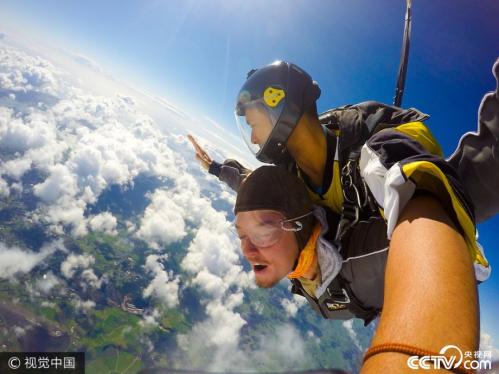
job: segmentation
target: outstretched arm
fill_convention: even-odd
[[[378,328],[373,339],[371,347],[393,343],[410,345],[437,354],[444,346],[452,344],[460,348],[462,352],[478,350],[479,340],[479,311],[477,291],[472,259],[462,236],[456,229],[452,221],[438,200],[430,195],[420,195],[411,199],[401,213],[391,239],[385,277],[384,305]],[[362,368],[361,374],[379,373],[382,367],[383,372],[396,373],[414,373],[407,365],[408,355],[391,352],[377,354],[368,359]]]
[[[203,168],[207,170],[211,174],[217,176],[220,180],[228,185],[233,190],[237,191],[241,182],[251,171],[235,160],[229,159],[226,160],[221,164],[211,159],[207,152],[199,145],[193,136],[189,134],[188,139],[193,145],[196,153],[196,157],[200,162]]]
[[[210,167],[213,161],[206,151],[198,144],[196,140],[193,136],[189,134],[187,137],[194,147],[196,155],[195,154],[196,158],[204,169],[209,170]]]

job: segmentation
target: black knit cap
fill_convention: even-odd
[[[259,168],[252,172],[241,184],[238,191],[234,212],[235,213],[258,210],[274,210],[282,212],[287,219],[298,217],[310,213],[313,209],[313,205],[303,181],[293,174],[281,167],[267,165]],[[304,248],[313,230],[315,219],[313,215],[298,219],[304,227],[300,230],[295,232],[300,250]]]

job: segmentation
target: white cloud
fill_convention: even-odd
[[[307,303],[306,298],[303,297],[298,295],[292,294],[292,298],[281,299],[281,305],[284,309],[286,313],[289,317],[295,317],[298,311],[302,306],[307,305]],[[280,282],[282,283],[286,282],[288,285],[289,283],[284,280]],[[291,287],[288,287],[289,292],[291,292]]]
[[[176,339],[178,348],[179,348],[184,351],[188,351],[190,347],[189,338],[190,337],[186,334],[177,334]]]
[[[76,62],[85,65],[90,68],[100,73],[104,73],[103,71],[98,64],[98,63],[91,58],[81,54],[72,51],[71,55]]]
[[[156,102],[150,106],[142,96],[137,102],[126,95],[110,97],[96,96],[69,83],[70,76],[42,59],[29,56],[22,52],[0,46],[0,73],[0,86],[10,91],[16,101],[24,95],[34,100],[0,112],[0,138],[9,139],[9,162],[0,163],[0,173],[19,180],[27,171],[35,169],[42,180],[32,191],[42,201],[32,216],[35,220],[48,225],[54,233],[70,233],[76,236],[85,235],[88,229],[115,232],[117,223],[111,215],[85,216],[88,206],[96,203],[101,193],[113,185],[132,186],[135,178],[141,174],[168,181],[169,189],[164,188],[151,193],[150,202],[136,228],[132,225],[126,226],[151,246],[159,250],[191,234],[195,237],[189,244],[181,265],[191,278],[191,285],[200,288],[202,295],[201,304],[205,307],[208,318],[192,328],[200,334],[185,337],[190,342],[209,343],[220,360],[228,354],[233,354],[227,362],[234,366],[237,357],[245,357],[238,347],[242,327],[246,322],[235,309],[244,301],[244,289],[253,287],[252,274],[243,272],[239,246],[228,230],[229,226],[225,214],[215,210],[206,196],[206,190],[217,193],[219,198],[232,204],[236,195],[205,174],[196,179],[189,173],[193,167],[185,162],[195,161],[191,147],[184,137],[162,134],[157,126],[171,129],[172,124],[162,119],[173,117],[156,116],[156,121],[140,112],[140,108],[152,108],[151,115],[161,113]],[[144,292],[144,297],[155,297],[167,306],[178,306],[179,278],[166,270],[162,264],[165,257],[153,255],[147,258],[145,268],[153,279]],[[90,267],[95,262],[92,256],[70,254],[60,266],[63,277],[72,278],[79,268],[82,279],[94,287],[99,287],[106,277],[99,279]],[[277,335],[279,339],[299,338],[292,330],[285,329]],[[77,300],[75,306],[84,310],[95,306],[94,302]],[[217,158],[225,155],[209,142],[207,149]],[[218,139],[232,149],[233,153],[239,153],[231,139]],[[216,134],[205,133],[213,140]],[[25,193],[32,187],[25,185]]]
[[[85,301],[78,298],[79,299],[74,299],[73,298],[72,303],[76,310],[81,311],[84,313],[88,312],[90,310],[95,308],[96,304],[94,301],[90,300],[85,300]]]
[[[315,341],[316,344],[320,344],[320,338],[316,336],[314,332],[310,330],[308,331],[307,332],[307,338],[310,339],[316,340]]]
[[[66,166],[58,163],[57,165],[53,166],[49,177],[43,182],[33,187],[34,195],[40,198],[47,203],[55,203],[60,198],[64,196],[75,196],[77,192],[77,183],[76,176],[70,172]]]
[[[244,323],[237,314],[231,314],[219,307],[213,308],[208,309],[212,314],[212,318],[201,324],[196,325],[189,334],[177,336],[178,347],[187,353],[187,361],[190,356],[195,356],[201,352],[211,354],[211,363],[206,370],[216,372],[233,371],[236,367],[238,372],[248,372],[261,371],[262,367],[271,372],[292,372],[303,368],[306,352],[303,338],[297,329],[289,324],[278,325],[273,329],[264,334],[258,339],[257,344],[249,349],[240,348],[237,344],[239,331],[231,330],[229,326],[237,326],[242,327]]]
[[[235,192],[225,187],[225,185],[222,185],[222,191],[219,197],[224,200],[228,202],[230,205],[231,206],[235,206],[237,196]]]
[[[288,299],[282,299],[281,301],[281,305],[284,309],[289,317],[295,317],[297,313],[298,309],[298,305],[295,303]]]
[[[6,181],[0,177],[0,197],[8,197],[10,194],[10,190]]]
[[[146,328],[153,327],[157,327],[159,324],[158,319],[160,318],[160,314],[158,310],[154,308],[151,312],[147,313],[142,316],[142,320],[138,322],[142,327]]]
[[[191,344],[192,342],[192,338],[196,336],[201,337],[200,341],[203,341],[206,346],[215,346],[218,353],[232,351],[238,347],[240,329],[247,323],[238,313],[233,312],[217,301],[212,301],[207,304],[206,311],[209,317],[207,320],[195,326],[191,333]]]
[[[240,251],[234,237],[229,230],[229,225],[224,214],[216,211],[206,199],[201,197],[199,186],[191,176],[183,176],[176,181],[178,190],[174,190],[175,194],[171,196],[177,205],[183,209],[186,221],[191,223],[195,227],[193,239],[189,245],[187,253],[182,262],[182,267],[189,273],[193,275],[192,284],[200,288],[205,296],[202,301],[208,318],[194,326],[190,334],[184,336],[179,342],[190,347],[190,355],[198,349],[212,349],[214,358],[209,370],[228,370],[233,368],[237,358],[244,360],[246,354],[239,349],[239,341],[242,327],[247,323],[234,309],[242,304],[244,299],[243,290],[251,286],[251,276],[243,271],[241,263]],[[203,342],[205,348],[196,348],[197,342]]]
[[[19,183],[12,183],[10,187],[10,191],[16,193],[22,193],[24,189],[22,183],[18,182]]]
[[[278,325],[274,333],[261,337],[261,344],[258,350],[252,353],[252,360],[261,363],[270,368],[269,370],[290,371],[300,367],[305,358],[305,348],[303,338],[295,327],[289,324]],[[280,363],[277,365],[284,365],[278,368],[274,362]]]
[[[95,262],[95,258],[91,255],[86,254],[80,255],[70,254],[61,264],[60,268],[62,273],[65,278],[70,279],[74,277],[78,269],[82,269],[81,272],[81,278],[87,283],[81,283],[82,287],[86,287],[88,283],[88,285],[94,288],[99,289],[105,281],[106,283],[108,278],[104,275],[99,278],[90,267]]]
[[[0,87],[6,90],[23,93],[32,92],[44,93],[53,96],[58,96],[64,93],[64,89],[56,75],[63,74],[46,60],[35,56],[31,56],[22,51],[2,45],[0,48],[0,59],[1,63],[0,74]]]
[[[81,274],[82,278],[92,287],[98,289],[100,289],[103,283],[107,281],[107,277],[103,276],[101,278],[97,277],[93,270],[94,269],[84,269]]]
[[[206,296],[205,302],[208,319],[194,327],[192,338],[199,337],[208,344],[214,347],[216,356],[224,357],[233,356],[237,350],[241,329],[246,323],[239,313],[233,311],[236,307],[242,304],[244,296],[243,289],[250,285],[250,279],[249,274],[244,272],[240,260],[235,242],[229,238],[227,231],[228,227],[225,217],[209,207],[205,212],[205,216],[201,218],[201,223],[182,263],[183,268],[194,275],[193,284],[199,287]]]
[[[230,230],[225,214],[214,209],[209,200],[201,195],[201,188],[196,179],[190,174],[180,174],[175,180],[175,187],[163,192],[163,197],[173,202],[183,218],[186,227],[194,227],[190,230],[194,236],[187,249],[187,253],[181,263],[182,268],[192,275],[192,285],[198,287],[202,292],[203,296],[201,302],[204,306],[208,318],[193,327],[191,333],[179,338],[179,345],[189,346],[189,354],[195,354],[196,350],[211,350],[216,362],[210,369],[214,370],[231,369],[237,357],[244,357],[243,352],[239,350],[239,341],[242,327],[247,323],[235,309],[242,304],[244,299],[244,289],[252,286],[250,274],[243,271],[239,246]],[[197,346],[200,341],[205,347]]]
[[[84,216],[84,212],[86,205],[84,201],[66,196],[59,201],[59,204],[45,206],[40,214],[36,214],[33,216],[43,221],[50,224],[53,231],[58,234],[64,234],[64,227],[69,225],[72,229],[71,231],[74,236],[81,236],[87,234],[86,222]]]
[[[187,270],[193,273],[197,273],[205,269],[214,274],[221,276],[229,275],[232,276],[234,272],[242,273],[242,266],[240,262],[239,249],[234,239],[229,236],[229,224],[225,221],[224,217],[221,213],[219,217],[214,217],[213,221],[205,221],[202,226],[198,229],[194,238],[188,248],[188,252],[181,265]]]
[[[13,331],[14,329],[14,334],[15,334],[17,338],[19,338],[25,335],[27,329],[19,326],[14,326]]]
[[[75,272],[78,268],[87,268],[92,265],[95,261],[94,257],[90,255],[78,255],[70,254],[65,261],[61,263],[61,271],[64,276],[68,279],[72,278],[74,276]]]
[[[178,294],[179,288],[179,277],[174,277],[172,273],[167,273],[160,261],[166,260],[166,255],[161,256],[155,255],[150,255],[146,258],[146,262],[144,266],[148,272],[154,275],[153,279],[143,292],[143,296],[147,298],[152,296],[168,307],[175,307],[179,302]]]
[[[107,234],[112,235],[116,235],[117,233],[116,226],[117,228],[117,220],[110,212],[105,212],[94,216],[89,219],[88,223],[90,228],[94,231],[101,231]]]
[[[348,333],[355,345],[359,350],[359,351],[363,352],[363,349],[357,337],[357,335],[353,328],[353,324],[354,320],[352,319],[348,320],[347,320],[342,323],[343,327],[347,330]]]
[[[37,148],[41,147],[47,143],[47,129],[43,127],[43,123],[36,121],[25,121],[21,118],[16,116],[13,109],[11,109],[4,107],[0,107],[0,146],[3,150],[8,151],[13,153],[18,152],[23,153],[32,148]],[[39,131],[34,131],[37,126]]]
[[[25,172],[31,168],[31,160],[24,158],[19,158],[17,159],[9,160],[2,165],[2,173],[7,175],[18,180],[23,176]]]
[[[69,76],[42,59],[30,56],[14,48],[0,46],[0,85],[3,89],[25,94],[29,101],[12,108],[0,107],[0,147],[10,155],[6,162],[0,162],[0,174],[6,174],[17,179],[32,168],[38,169],[40,175],[47,175],[46,179],[33,187],[33,193],[44,202],[35,216],[44,223],[49,224],[54,232],[62,234],[68,227],[74,236],[85,235],[87,231],[84,213],[88,204],[93,204],[104,190],[114,184],[129,186],[139,174],[155,175],[159,178],[174,178],[177,174],[178,156],[167,147],[167,136],[163,135],[151,118],[141,113],[132,99],[121,95],[114,97],[100,97],[88,94],[69,83]],[[5,196],[6,190],[4,185],[2,192]]]
[[[205,269],[204,269],[198,272],[193,281],[193,283],[206,292],[210,295],[217,299],[221,299],[225,294],[230,286],[222,278],[216,275],[211,273]]]
[[[153,248],[159,249],[160,245],[167,245],[172,243],[181,239],[186,235],[185,226],[183,215],[184,211],[171,198],[171,193],[164,190],[156,190],[151,197],[151,203],[146,209],[136,236],[146,241]]]
[[[16,246],[9,247],[4,243],[0,242],[0,278],[7,279],[12,278],[17,274],[27,273],[56,251],[59,250],[63,250],[62,242],[58,241],[44,245],[37,253],[29,250],[24,250]]]
[[[47,294],[51,291],[53,287],[57,286],[60,282],[59,278],[55,276],[52,272],[53,271],[48,272],[42,276],[42,278],[37,281],[36,286],[39,290],[46,294]]]
[[[492,361],[499,361],[499,349],[496,343],[491,335],[485,332],[481,332],[480,341],[480,351],[491,351]]]
[[[128,233],[133,234],[137,229],[136,225],[132,221],[127,220],[125,223]]]

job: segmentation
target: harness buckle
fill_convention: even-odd
[[[336,293],[332,293],[330,289],[328,288],[327,287],[327,291],[333,302],[343,304],[349,304],[351,301],[345,289],[343,288],[341,288],[341,294]]]
[[[349,203],[344,203],[342,207],[342,211],[341,218],[338,224],[335,237],[335,241],[339,246],[339,242],[344,235],[348,230],[350,228],[358,222],[360,214],[360,209],[357,205]]]

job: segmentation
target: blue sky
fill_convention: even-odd
[[[207,115],[223,125],[230,131],[235,131],[232,109],[235,96],[249,69],[267,64],[277,59],[287,59],[306,69],[323,89],[318,104],[319,110],[372,99],[391,103],[399,61],[405,9],[405,0],[365,1],[238,0],[186,1],[132,0],[126,1],[3,1],[0,5],[0,20],[18,28],[44,37],[53,43],[93,59],[104,69],[120,80],[163,96],[191,113]],[[495,0],[416,0],[413,5],[413,24],[410,60],[403,105],[416,107],[432,116],[428,123],[449,156],[463,132],[476,129],[477,110],[482,94],[493,89],[495,84],[490,70],[494,60],[499,56],[499,2]],[[492,279],[480,286],[484,329],[492,334],[499,346],[499,323],[496,314],[499,309],[499,273],[493,273]],[[499,269],[499,248],[496,231],[499,226],[499,216],[479,226],[481,241],[493,268]]]

